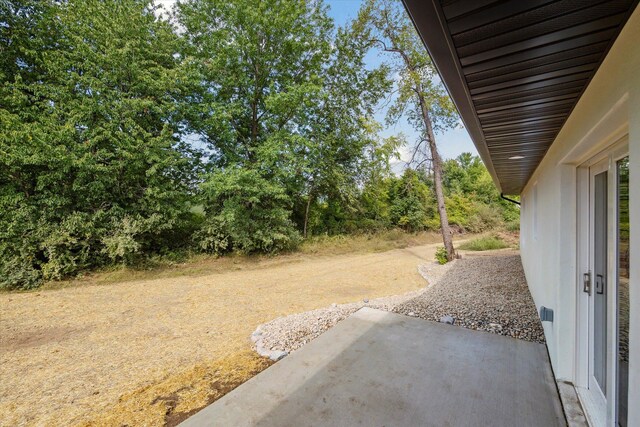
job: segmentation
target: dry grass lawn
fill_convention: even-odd
[[[295,254],[273,258],[204,260],[168,271],[131,273],[131,277],[120,277],[119,282],[100,286],[114,281],[113,276],[98,276],[67,285],[61,289],[24,293],[0,293],[0,425],[174,425],[187,415],[211,402],[268,366],[269,362],[256,356],[251,350],[249,336],[256,326],[279,316],[315,309],[334,303],[342,303],[412,291],[426,285],[416,269],[421,262],[433,260],[437,243],[374,253],[364,253],[365,243],[355,253],[328,256],[326,244]],[[437,235],[427,237],[433,242],[439,241]]]

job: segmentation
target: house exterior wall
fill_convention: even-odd
[[[550,357],[556,378],[576,382],[576,354],[580,349],[576,336],[578,317],[578,289],[582,266],[579,260],[579,230],[581,226],[578,220],[580,205],[578,186],[578,166],[620,138],[628,134],[630,162],[630,206],[631,238],[630,305],[631,309],[630,330],[629,402],[640,402],[640,81],[640,6],[629,20],[543,160],[522,192],[521,231],[521,251],[524,268],[532,295],[538,309],[543,305],[554,310],[554,323],[543,322]],[[630,404],[629,425],[640,425],[640,406]]]

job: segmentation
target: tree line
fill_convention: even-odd
[[[149,0],[13,0],[0,2],[0,287],[28,289],[90,269],[117,264],[135,264],[151,257],[198,252],[220,255],[228,252],[265,253],[290,250],[310,235],[367,232],[392,228],[414,231],[441,228],[435,201],[433,163],[424,161],[396,176],[390,168],[404,140],[402,136],[383,138],[375,118],[376,109],[396,88],[392,63],[368,66],[364,57],[375,48],[370,36],[375,28],[370,8],[342,28],[334,24],[323,1],[281,0],[196,0],[179,2],[168,20],[159,16],[156,6]],[[477,157],[466,154],[442,163],[442,183],[451,225],[473,232],[517,221],[518,210],[500,200],[485,168]]]

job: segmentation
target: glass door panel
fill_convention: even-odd
[[[606,383],[607,365],[606,361],[607,351],[606,345],[607,341],[607,292],[606,288],[607,278],[607,203],[608,196],[607,188],[607,171],[594,175],[594,202],[593,207],[594,211],[594,244],[593,249],[594,253],[593,272],[594,287],[593,292],[593,346],[592,351],[593,375],[603,395],[607,396]]]

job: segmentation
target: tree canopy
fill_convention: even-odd
[[[394,64],[368,65],[365,57],[373,48],[359,19],[337,28],[321,0],[191,0],[178,2],[170,20],[160,18],[151,0],[13,0],[0,2],[0,148],[0,288],[29,288],[98,267],[122,264],[136,265],[152,258],[200,252],[219,255],[233,251],[246,253],[288,251],[309,235],[365,232],[397,227],[410,231],[440,228],[433,194],[433,175],[418,164],[398,176],[390,168],[404,139],[398,136],[380,137],[381,125],[375,121],[377,109],[393,90]],[[486,169],[476,157],[466,155],[443,163],[443,193],[453,207],[452,224],[476,231],[498,223],[512,222],[517,215],[512,206],[499,204]],[[399,115],[404,97],[399,97],[392,112]],[[427,62],[425,51],[414,53]]]
[[[85,268],[113,261],[130,260],[138,254],[174,248],[187,242],[184,238],[175,238],[182,228],[190,228],[189,194],[193,189],[197,172],[198,154],[181,140],[178,110],[186,77],[179,56],[180,40],[168,23],[156,19],[150,2],[89,0],[62,2],[9,2],[3,5],[2,49],[12,61],[4,61],[0,91],[0,150],[2,154],[0,228],[3,234],[0,249],[2,282],[32,287],[44,279],[56,279]]]

